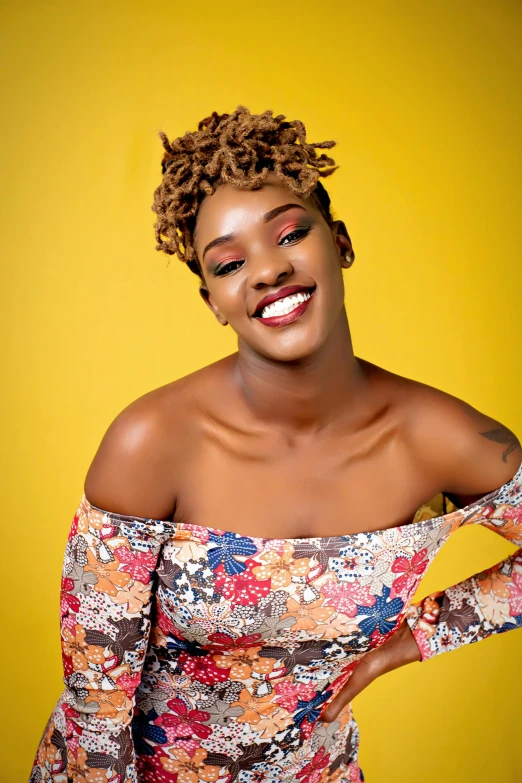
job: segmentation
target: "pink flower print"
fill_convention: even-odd
[[[268,595],[271,588],[271,583],[270,578],[262,580],[256,578],[252,571],[252,567],[259,567],[260,563],[250,558],[244,561],[245,570],[238,574],[228,574],[225,569],[224,565],[221,563],[215,570],[216,575],[215,586],[216,591],[221,593],[225,599],[230,600],[233,605],[256,605],[260,599]]]
[[[429,551],[425,548],[414,554],[411,560],[403,556],[398,557],[392,564],[391,569],[393,573],[401,573],[403,574],[393,581],[393,587],[397,593],[408,591],[418,583],[420,577],[426,569],[429,561],[424,559]]]
[[[161,631],[166,635],[173,635],[180,639],[183,639],[183,636],[179,630],[175,627],[172,621],[164,612],[160,607],[157,612],[157,623]]]
[[[199,740],[184,738],[177,738],[175,741],[177,747],[182,748],[189,756],[193,756],[196,751],[200,746]],[[169,733],[168,727],[166,730],[167,737]]]
[[[60,605],[62,617],[63,616],[70,612],[75,614],[79,611],[80,607],[80,600],[76,596],[72,595],[68,592],[62,591],[60,599]],[[72,581],[71,579],[66,581]]]
[[[276,702],[289,712],[293,712],[297,707],[298,700],[309,701],[316,696],[316,691],[312,684],[296,683],[286,680],[275,685],[275,690],[277,695]]]
[[[347,780],[351,783],[358,783],[362,780],[361,774],[361,770],[357,760],[349,763],[346,769],[344,774],[347,775]]]
[[[299,728],[300,732],[300,737],[302,743],[309,739],[314,729],[314,723],[310,723],[308,720],[304,720],[301,724]]]
[[[79,520],[78,515],[75,515],[69,531],[68,537],[68,541],[72,541],[76,536],[78,532],[78,522]]]
[[[432,656],[432,653],[428,638],[426,631],[419,627],[416,627],[412,632],[420,652],[422,660],[426,660]]]
[[[182,651],[179,655],[179,660],[182,667],[183,673],[207,685],[212,686],[220,682],[226,682],[229,678],[230,668],[219,668],[210,655],[206,656],[192,656]]]
[[[296,686],[288,680],[275,684],[275,690],[277,695],[276,702],[289,712],[293,712],[297,708],[298,696]]]
[[[281,555],[283,552],[283,548],[285,543],[285,539],[265,539],[260,537],[256,537],[252,536],[252,540],[257,547],[258,552],[272,550],[276,552]]]
[[[323,745],[315,754],[312,759],[302,770],[297,773],[296,777],[301,779],[299,783],[318,783],[321,777],[323,769],[329,764],[330,756],[326,751],[325,747]]]
[[[68,746],[74,754],[77,754],[80,746],[78,736],[73,732],[77,731],[77,725],[71,721],[66,721],[66,734],[67,738]]]
[[[332,579],[321,586],[321,592],[327,599],[327,603],[333,606],[339,611],[351,618],[356,616],[357,612],[357,605],[364,605],[368,606],[375,603],[375,596],[371,596],[367,586],[363,587],[357,582],[353,583],[340,582],[336,579]]]
[[[151,578],[151,575],[156,566],[156,559],[155,555],[149,553],[139,552],[136,554],[132,552],[125,547],[121,546],[114,550],[115,553],[119,560],[125,567],[124,571],[132,576],[132,578],[144,584],[148,584]]]
[[[165,769],[162,762],[164,760],[168,760],[171,758],[158,746],[155,750],[154,755],[150,756],[146,755],[138,755],[136,762],[136,769],[139,776],[139,780],[148,781],[154,781],[154,783],[177,783],[178,777],[177,772],[170,772]]]
[[[503,514],[504,518],[509,519],[515,521],[519,524],[522,524],[522,506],[508,506]]]
[[[296,686],[296,691],[299,699],[307,701],[312,700],[317,694],[315,687],[312,683],[298,683]]]
[[[178,737],[190,738],[195,734],[202,739],[206,739],[211,735],[212,729],[202,723],[210,718],[209,713],[195,709],[189,710],[183,701],[175,698],[168,701],[167,705],[170,709],[172,713],[166,713],[155,719],[154,723],[159,726],[162,726],[166,731],[169,742],[175,742]]]
[[[68,629],[73,632],[77,621],[76,619],[76,615],[81,606],[80,601],[77,597],[66,592],[62,592],[60,598],[61,627]]]
[[[62,586],[61,584],[62,591],[67,592],[71,592],[74,588],[74,582],[71,578],[67,577],[63,577],[65,578],[62,578]]]
[[[123,689],[127,695],[130,700],[134,695],[136,689],[140,683],[141,677],[139,673],[137,673],[132,676],[126,673],[117,678],[116,682],[119,688]]]
[[[66,655],[62,649],[62,662],[64,675],[66,678],[70,676],[75,672],[74,667],[72,661],[72,657]]]

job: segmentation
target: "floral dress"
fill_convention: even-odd
[[[64,564],[61,600],[61,631],[65,688],[48,722],[34,761],[30,782],[79,783],[276,783],[345,783],[365,780],[358,762],[359,731],[349,703],[331,724],[319,721],[320,713],[346,683],[362,656],[387,641],[403,620],[409,623],[423,659],[522,626],[522,548],[491,568],[414,604],[411,600],[427,567],[453,532],[465,525],[480,524],[522,547],[522,464],[513,479],[473,504],[444,514],[420,509],[412,523],[388,529],[342,536],[284,539],[245,536],[210,527],[126,516],[97,509],[84,496],[71,527]]]

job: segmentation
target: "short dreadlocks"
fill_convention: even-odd
[[[219,114],[215,112],[198,124],[198,129],[170,142],[165,133],[159,132],[165,150],[162,160],[162,182],[155,191],[152,209],[158,216],[155,226],[156,248],[170,255],[176,254],[202,279],[202,272],[193,244],[193,238],[198,210],[205,196],[213,194],[219,184],[229,183],[248,190],[261,187],[269,172],[274,172],[293,193],[302,197],[311,197],[329,224],[333,221],[330,209],[330,198],[318,178],[329,176],[337,168],[333,159],[325,154],[317,154],[316,149],[330,149],[336,142],[307,143],[305,125],[299,120],[287,121],[284,115],[274,116],[270,110],[258,115],[252,114],[245,106],[239,106],[232,114]]]

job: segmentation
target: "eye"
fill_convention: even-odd
[[[311,226],[305,227],[297,228],[293,230],[282,238],[279,243],[280,245],[291,244],[296,241],[304,237],[308,234],[311,229]]]
[[[218,276],[224,275],[234,270],[234,266],[243,264],[243,259],[237,259],[222,265],[216,270],[214,274]]]

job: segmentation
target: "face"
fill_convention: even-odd
[[[203,271],[204,281],[199,292],[222,325],[230,324],[239,337],[239,350],[248,349],[268,358],[281,361],[294,361],[310,355],[320,349],[340,322],[344,304],[344,289],[342,269],[350,266],[354,258],[353,250],[344,225],[339,221],[330,227],[311,199],[296,196],[272,172],[260,189],[248,191],[229,184],[220,185],[214,194],[205,198],[199,210],[194,237],[194,246]]]

